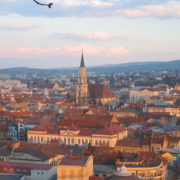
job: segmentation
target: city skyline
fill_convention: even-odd
[[[87,66],[92,66],[108,64],[116,64],[130,62],[153,61],[166,61],[179,59],[180,55],[180,33],[180,25],[178,24],[180,16],[180,2],[168,0],[153,0],[150,2],[146,0],[139,1],[123,0],[119,1],[115,0],[63,0],[51,0],[54,4],[51,9],[44,7],[38,6],[31,0],[23,2],[19,0],[2,0],[0,10],[0,36],[1,40],[0,45],[0,68],[17,67],[51,68],[60,67],[75,67],[79,66],[79,59],[83,48]],[[41,0],[41,2],[50,2],[50,0]]]

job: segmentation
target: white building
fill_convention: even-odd
[[[128,133],[126,129],[120,126],[114,126],[107,128],[103,128],[94,132],[95,131],[89,130],[91,129],[83,128],[81,129],[76,127],[72,127],[65,129],[59,129],[54,125],[46,124],[48,125],[41,125],[29,130],[28,133],[28,141],[34,143],[40,143],[44,144],[48,143],[52,140],[54,139],[58,140],[63,144],[65,144],[73,146],[75,145],[86,146],[90,144],[93,146],[103,146],[114,147],[117,141],[126,138]]]

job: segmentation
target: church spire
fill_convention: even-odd
[[[83,51],[82,53],[81,60],[80,67],[85,67],[84,60]]]

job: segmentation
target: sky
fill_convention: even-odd
[[[83,51],[86,65],[91,66],[110,64],[115,64],[131,62],[152,61],[167,61],[180,59],[180,0],[86,0],[39,0],[40,2],[45,3],[53,2],[54,3],[51,9],[45,6],[39,6],[31,0],[1,0],[0,13],[0,69],[14,67],[52,68],[63,67],[79,67],[82,50]]]

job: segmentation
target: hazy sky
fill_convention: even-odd
[[[34,3],[33,0],[1,0],[0,13],[0,68],[13,67],[32,67],[45,68],[62,67],[79,66],[81,53],[83,48],[85,59],[85,63],[90,66],[104,64],[112,64],[139,61],[148,61],[163,60],[163,61],[180,59],[180,0],[88,0],[38,0],[41,2],[55,2],[51,9],[44,6],[40,6]]]

